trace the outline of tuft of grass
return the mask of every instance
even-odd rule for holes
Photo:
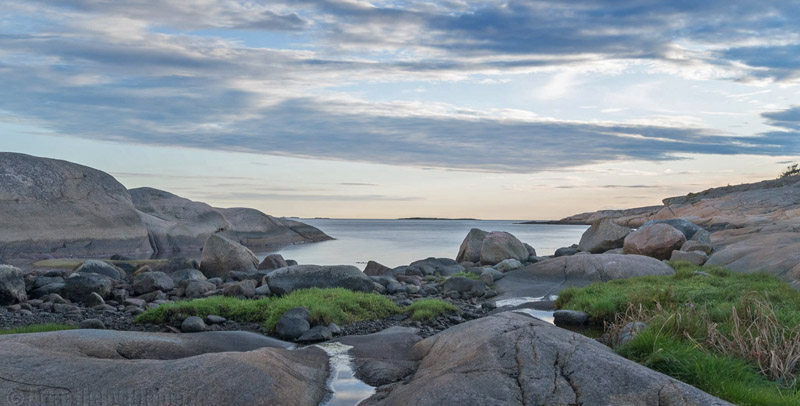
[[[411,319],[415,321],[427,321],[432,320],[441,315],[448,312],[458,311],[457,307],[447,302],[436,299],[422,299],[413,303],[405,309],[406,312],[411,314]]]
[[[796,381],[800,357],[800,293],[787,284],[772,276],[757,273],[749,274],[734,273],[718,268],[701,268],[685,263],[671,263],[677,273],[671,276],[631,278],[562,291],[555,306],[561,308],[585,311],[604,322],[609,344],[619,345],[617,337],[627,323],[640,320],[650,326],[627,344],[616,347],[617,352],[626,357],[734,403],[746,405],[800,405],[800,388]],[[702,270],[706,275],[695,273]]]
[[[219,296],[188,301],[167,303],[139,315],[135,321],[142,323],[174,324],[188,316],[205,317],[209,315],[218,315],[235,321],[262,323],[271,332],[284,312],[295,307],[305,307],[309,309],[311,321],[326,324],[330,323],[345,324],[359,321],[384,318],[400,312],[399,307],[390,300],[380,295],[371,293],[355,292],[342,288],[324,289],[313,288],[298,290],[281,297],[270,297],[258,300],[250,300]]]
[[[15,334],[39,333],[44,332],[67,330],[76,329],[76,327],[71,325],[47,323],[48,324],[38,324],[19,327],[12,328],[8,329],[0,329],[0,335]]]
[[[471,272],[464,271],[456,273],[451,276],[454,277],[465,277],[474,280],[479,280],[480,276]]]

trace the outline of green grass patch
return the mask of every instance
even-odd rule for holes
[[[595,319],[606,323],[608,333],[613,337],[629,321],[640,320],[650,325],[632,341],[615,349],[623,356],[697,387],[723,399],[741,405],[800,405],[800,387],[795,379],[800,371],[792,363],[800,358],[800,329],[800,292],[773,276],[760,273],[735,273],[719,268],[703,268],[684,263],[669,263],[677,272],[671,276],[653,276],[616,280],[563,290],[555,304],[556,308],[586,311]]]
[[[47,324],[38,324],[19,327],[12,328],[8,329],[0,329],[0,335],[15,334],[37,333],[66,330],[76,329],[76,327],[71,325],[59,324],[55,324],[49,323]]]
[[[480,276],[474,273],[465,271],[464,271],[456,273],[451,276],[454,277],[465,277],[474,280],[479,280]]]
[[[413,303],[405,309],[406,312],[411,314],[411,319],[415,321],[426,321],[431,320],[447,312],[458,311],[457,307],[447,302],[436,299],[422,299]]]
[[[359,321],[384,318],[400,312],[400,308],[386,297],[371,293],[354,292],[343,288],[325,289],[312,288],[295,291],[282,297],[271,297],[258,300],[246,300],[229,297],[217,296],[209,298],[163,304],[138,316],[136,320],[141,323],[174,324],[188,316],[204,317],[213,314],[237,321],[263,323],[268,330],[273,331],[278,320],[286,310],[296,307],[305,307],[309,309],[311,322],[346,324]]]

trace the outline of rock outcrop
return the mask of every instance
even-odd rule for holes
[[[88,167],[64,161],[36,157],[14,153],[0,153],[0,258],[34,258],[42,254],[65,257],[120,253],[152,253],[147,230],[133,204],[127,189],[110,175]]]
[[[730,405],[728,403],[681,382],[616,355],[613,351],[594,340],[522,314],[507,312],[464,323],[417,343],[411,351],[421,363],[409,382],[389,387],[361,404],[366,405],[431,405],[440,406],[476,404],[495,405],[648,405],[664,404],[685,405]]]
[[[296,405],[318,405],[327,395],[328,357],[322,350],[313,347],[300,350],[288,350],[288,344],[253,333],[235,332],[210,332],[178,335],[172,334],[127,332],[103,330],[73,330],[47,333],[0,336],[0,375],[14,379],[0,379],[0,394],[18,394],[19,404],[79,404],[91,398],[93,404]]]
[[[535,250],[531,246],[525,244],[520,241],[510,233],[497,231],[489,232],[474,228],[468,234],[463,241],[460,247],[456,258],[456,262],[463,262],[480,263],[488,265],[494,265],[508,259],[514,259],[520,261],[526,261],[531,255],[535,255]]]
[[[155,253],[166,254],[183,251],[198,251],[210,235],[219,233],[251,247],[283,245],[327,240],[331,238],[318,229],[297,221],[272,217],[257,210],[241,208],[219,209],[152,188],[127,189],[109,174],[84,166],[64,161],[13,153],[0,153],[0,258],[37,258],[44,255],[52,257],[95,257],[116,254],[147,256]]]
[[[603,282],[615,279],[620,279],[641,276],[662,276],[674,274],[674,270],[662,262],[649,257],[636,255],[601,254],[593,255],[575,255],[548,259],[518,270],[509,272],[506,275],[516,272],[528,272],[532,277],[544,279],[562,279],[566,281]]]
[[[18,268],[8,265],[0,265],[0,306],[5,305],[10,305],[27,300],[26,288],[22,273]]]

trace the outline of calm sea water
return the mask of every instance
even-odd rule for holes
[[[479,220],[374,220],[352,219],[300,219],[318,228],[337,240],[283,247],[279,250],[258,253],[261,258],[276,251],[288,259],[293,259],[302,264],[335,265],[355,265],[362,269],[366,261],[373,260],[390,267],[405,265],[416,260],[431,257],[455,258],[461,243],[471,228],[479,228],[486,231],[506,231],[534,247],[539,255],[551,255],[558,248],[577,243],[588,226],[513,224],[519,221]]]

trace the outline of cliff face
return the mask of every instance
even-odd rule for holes
[[[87,167],[63,161],[12,153],[0,153],[0,258],[32,258],[44,255],[58,257],[110,255],[115,253],[145,255],[157,253],[166,254],[184,251],[199,251],[210,234],[222,233],[251,247],[293,244],[331,239],[318,229],[299,222],[275,218],[253,209],[219,209],[152,188],[127,189],[109,174]]]
[[[579,215],[581,219],[612,217],[617,224],[636,227],[651,219],[684,218],[710,231],[714,251],[708,261],[707,265],[719,265],[735,271],[748,272],[764,271],[777,275],[800,288],[800,175],[785,178],[740,185],[715,188],[685,196],[664,199],[665,205],[652,213],[635,216],[627,215],[631,211],[604,211]]]

